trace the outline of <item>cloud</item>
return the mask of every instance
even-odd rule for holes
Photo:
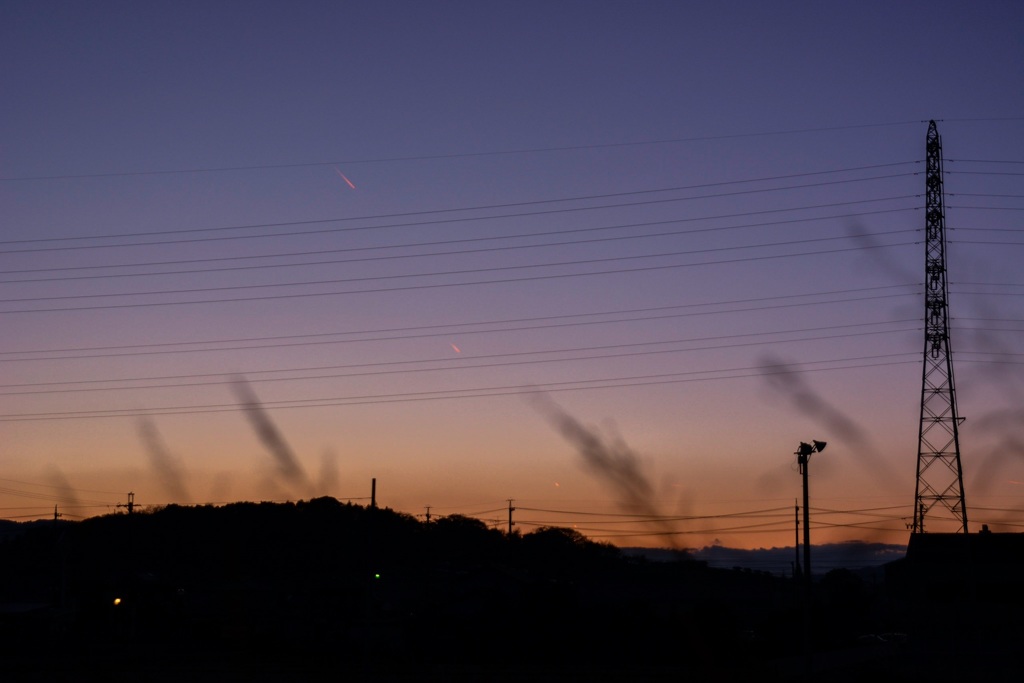
[[[832,405],[806,382],[800,373],[799,367],[787,363],[775,356],[763,356],[759,364],[762,375],[770,387],[785,398],[802,414],[818,421],[833,434],[857,446],[865,446],[868,441],[865,431],[853,420]]]
[[[582,459],[583,465],[616,493],[620,508],[652,518],[645,522],[655,533],[661,535],[673,547],[677,547],[674,525],[660,518],[663,514],[654,503],[655,489],[643,471],[638,456],[620,436],[605,437],[596,430],[584,425],[565,411],[544,393],[532,395],[533,405],[559,432],[576,450]]]
[[[852,452],[858,455],[857,464],[865,465],[878,480],[888,486],[903,479],[877,452],[868,435],[868,431],[827,400],[806,381],[798,365],[788,363],[777,357],[768,355],[761,358],[758,368],[769,387],[785,399],[803,415],[819,423],[825,433],[821,435],[822,440],[840,442]]]
[[[846,225],[846,231],[848,236],[862,251],[873,265],[884,275],[901,284],[920,283],[924,272],[910,268],[904,260],[894,257],[891,251],[883,248],[887,246],[885,241],[877,239],[878,234],[869,232],[862,221],[857,219],[849,219]],[[921,264],[923,266],[923,258]]]
[[[962,455],[963,469],[972,473],[971,483],[974,493],[988,494],[997,481],[1004,476],[1007,470],[1013,471],[1024,462],[1024,410],[992,411],[976,420],[976,432],[989,434],[996,442],[973,456]]]
[[[139,419],[137,424],[139,435],[143,443],[151,465],[165,491],[170,497],[172,502],[186,504],[192,502],[185,483],[185,469],[182,460],[170,451],[166,446],[154,422],[144,417]]]
[[[229,383],[238,401],[260,441],[272,456],[277,472],[288,486],[299,491],[301,495],[315,495],[315,488],[279,429],[273,422],[249,384],[243,377],[236,377]]]
[[[329,496],[337,493],[340,486],[340,476],[337,463],[338,459],[336,453],[331,450],[323,452],[317,483],[318,495],[322,495]]]
[[[61,504],[78,512],[83,508],[82,503],[68,480],[60,470],[53,466],[46,475],[49,485],[57,490],[57,497]]]

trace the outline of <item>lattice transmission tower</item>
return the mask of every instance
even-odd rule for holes
[[[925,533],[925,519],[928,515],[929,526],[939,531],[953,530],[964,533],[968,531],[967,511],[964,496],[959,439],[959,426],[963,421],[958,414],[950,342],[941,138],[938,134],[935,121],[930,121],[926,139],[925,337],[921,409],[913,533]]]

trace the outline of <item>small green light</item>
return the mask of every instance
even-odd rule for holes
[[[375,579],[380,579],[381,575],[379,573],[375,573],[374,576]]]

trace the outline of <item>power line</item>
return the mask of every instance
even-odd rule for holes
[[[705,195],[576,207],[569,207],[536,211],[476,216],[452,217],[437,220],[366,226],[356,226],[231,236],[193,238],[174,240],[156,240],[108,244],[44,247],[2,250],[0,254],[18,254],[63,251],[74,251],[134,247],[164,246],[174,244],[202,243],[246,240],[386,229],[401,227],[457,223],[532,216],[551,215],[618,208],[649,206],[695,200],[720,198],[785,189],[799,189],[835,183],[821,183],[805,185]],[[837,202],[783,209],[775,209],[741,213],[731,216],[741,216],[796,211],[908,199],[912,199],[916,195],[899,195],[893,196],[843,202]],[[200,232],[329,223],[364,219],[354,217],[268,224],[258,224],[232,227],[188,230],[179,232]],[[76,241],[112,238],[117,236],[71,237],[16,241],[15,243],[26,243]],[[445,209],[432,212],[413,212],[407,215],[461,211],[468,211],[473,209]],[[164,234],[165,233],[128,233],[127,237]],[[548,200],[555,203],[567,200]],[[179,234],[174,231],[167,234]]]
[[[517,510],[588,517],[597,516],[618,518],[609,523],[620,523],[624,521],[628,523],[647,522],[654,522],[687,521],[717,519],[758,518],[767,516],[790,520],[792,510],[791,506],[709,515],[662,515],[581,511],[574,511],[525,507],[517,506]],[[593,520],[587,520],[592,524],[601,522]]]
[[[648,272],[680,268],[701,267],[788,258],[825,255],[913,245],[913,241],[882,245],[872,245],[806,252],[781,254],[689,263],[647,266],[575,273],[565,273],[461,282],[409,284],[410,285],[327,292],[313,292],[245,297],[230,297],[185,301],[158,301],[135,303],[39,308],[12,309],[0,311],[0,314],[7,314],[148,308],[172,306],[278,300],[316,297],[339,296],[499,284],[507,284],[582,277],[592,277],[635,272]],[[445,273],[401,275],[346,279],[335,282],[353,282],[460,274],[459,270]],[[506,267],[501,270],[558,266],[558,264],[544,264],[535,266]],[[499,270],[495,269],[461,270],[461,274]],[[269,285],[250,285],[231,289],[250,289]],[[132,296],[128,294],[96,295],[97,296]],[[46,296],[27,300],[47,300]],[[78,297],[54,297],[59,300]]]
[[[948,159],[948,163],[980,163],[1003,164],[1024,164],[1024,161],[1010,160],[987,160],[965,159]]]
[[[35,297],[5,298],[2,303],[17,303],[67,300],[205,293],[228,291],[338,284],[423,277],[432,277],[473,274],[598,264],[692,255],[756,249],[764,249],[849,240],[849,236],[838,236],[755,244],[622,256],[607,257],[555,262],[442,271],[346,278],[336,278],[296,282],[256,284],[165,290],[137,291],[132,292]],[[898,234],[912,232],[917,230],[900,230],[886,234]],[[898,243],[890,246],[905,246],[912,243]],[[865,249],[869,247],[855,247],[855,249]]]
[[[1024,233],[1024,228],[969,228],[965,227],[963,228],[955,228],[955,232],[962,232],[966,231],[975,232],[995,232],[1018,233]]]
[[[704,302],[663,306],[619,309],[560,315],[496,319],[429,325],[383,328],[296,335],[280,335],[127,345],[112,345],[85,347],[72,347],[27,351],[0,351],[0,356],[8,355],[45,354],[73,352],[86,352],[90,355],[78,356],[48,356],[44,358],[6,359],[0,362],[106,357],[113,354],[92,355],[91,352],[112,350],[119,351],[145,349],[141,351],[128,351],[122,355],[140,355],[271,348],[279,345],[222,347],[210,349],[183,349],[179,347],[206,344],[230,344],[289,340],[284,345],[292,345],[291,340],[342,336],[359,338],[355,339],[333,340],[322,343],[344,343],[373,342],[443,336],[492,333],[651,320],[691,316],[723,314],[805,306],[851,302],[911,295],[906,293],[873,295],[865,297],[845,298],[780,304],[773,306],[751,306],[721,310],[668,313],[674,311],[715,307],[724,307],[838,295],[863,294],[887,290],[902,290],[918,286],[912,283],[823,291],[809,293]],[[658,313],[658,315],[610,319],[605,316],[632,315]],[[494,329],[473,330],[464,328],[502,325]],[[583,318],[602,318],[598,320],[579,320]],[[158,351],[149,350],[155,348],[165,348]]]
[[[770,367],[749,366],[734,368],[601,378],[519,385],[509,385],[460,389],[348,396],[344,397],[325,397],[261,402],[262,407],[278,409],[330,407],[340,406],[504,396],[629,387],[755,377],[784,373]],[[0,414],[0,422],[53,420],[168,415],[183,415],[228,412],[246,412],[251,407],[234,404],[179,405],[143,409],[101,409],[82,411]],[[784,374],[823,371],[845,370],[908,364],[915,360],[881,360],[916,355],[916,353],[895,353],[817,361],[802,361],[803,365],[817,365],[872,360],[881,361],[831,367],[786,369]],[[699,377],[699,375],[720,375],[726,376]]]
[[[945,171],[944,175],[968,175],[991,176],[1024,176],[1024,173],[1020,172],[988,171],[963,171],[958,170],[954,171]]]
[[[996,198],[1018,198],[1016,199],[1024,198],[1024,195],[1016,194],[1007,194],[985,193],[947,193],[947,196],[985,197]]]
[[[0,482],[19,484],[44,488],[56,489],[62,491],[71,491],[77,493],[94,493],[112,495],[123,495],[123,492],[116,492],[101,490],[96,490],[76,488],[71,488],[50,484],[41,484],[4,478],[0,478]]]
[[[467,364],[461,359],[430,359],[343,365],[335,368],[360,368],[445,362],[459,364],[440,367],[414,368],[266,378],[248,378],[252,383],[288,382],[429,372],[459,371],[551,363],[561,363],[682,353],[784,343],[810,342],[906,332],[921,329],[917,327],[911,329],[901,328],[892,330],[870,331],[780,340],[776,339],[728,344],[717,344],[679,349],[665,349],[539,359]],[[553,349],[474,356],[468,360],[575,353],[590,351],[719,340],[755,336],[788,334],[800,331],[788,331],[730,335],[685,340],[666,340],[562,349]],[[91,386],[74,389],[46,389],[34,391],[0,391],[0,396],[78,393],[104,391],[123,391],[217,385],[223,383],[223,373],[202,373],[200,377],[219,377],[214,380],[167,384],[102,387]],[[90,380],[70,384],[87,384],[138,381],[121,379],[117,380]],[[844,327],[861,327],[888,323],[861,323],[817,329],[832,329]],[[286,372],[286,370],[260,370],[257,374]],[[65,383],[18,384],[30,387]],[[182,374],[174,379],[184,379],[191,376]],[[294,372],[308,372],[308,369],[295,369]]]
[[[450,251],[440,251],[349,259],[337,259],[286,263],[170,271],[166,270],[141,273],[122,273],[8,280],[2,280],[0,284],[13,284],[93,279],[108,279],[159,276],[328,265],[497,252],[619,241],[626,241],[773,226],[910,211],[915,209],[888,209],[828,216],[810,217],[734,225],[584,239],[521,245],[510,245]],[[596,227],[444,240],[425,242],[270,254],[172,260],[168,261],[27,269],[0,271],[0,275],[145,267],[313,256],[321,256],[332,253],[350,253],[431,247],[468,243],[489,242],[595,232],[683,223],[737,216],[733,215],[714,217],[680,218]],[[914,229],[865,234],[868,238],[905,232],[918,232]]]
[[[62,503],[66,502],[81,502],[71,489],[63,493],[47,493],[31,491],[26,491],[4,486],[0,488],[0,494],[4,494],[24,498]],[[85,501],[93,507],[101,507],[113,505],[113,503],[98,501]]]
[[[30,181],[126,177],[156,175],[227,172],[316,167],[339,165],[367,164],[441,160],[478,157],[603,149],[733,139],[769,136],[827,132],[918,124],[926,121],[902,121],[902,122],[856,125],[717,135],[615,143],[599,143],[583,145],[456,153],[394,157],[351,159],[330,161],[192,168],[53,175],[0,177],[0,181]]]

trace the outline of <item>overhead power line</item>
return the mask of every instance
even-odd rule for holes
[[[1024,165],[1024,161],[1012,160],[987,160],[965,159],[949,159],[945,162],[952,163],[976,163],[999,164],[1013,164]]]
[[[881,245],[872,245],[794,253],[789,253],[709,261],[704,261],[569,273],[562,273],[458,282],[427,283],[325,292],[312,292],[245,297],[227,297],[212,299],[167,301],[39,308],[8,309],[0,312],[6,314],[145,308],[173,306],[276,300],[317,297],[355,295],[377,293],[514,283],[584,277],[592,277],[635,272],[647,272],[683,268],[706,267],[736,263],[827,255],[893,247],[912,246],[914,241]],[[336,283],[349,282],[366,282],[385,279],[404,279],[445,275],[469,274],[479,272],[558,266],[564,264],[542,264],[533,266],[521,266],[435,273],[355,278],[332,281]],[[40,297],[21,300],[26,302],[37,301],[122,296],[132,296],[138,294],[111,294],[56,297]],[[317,283],[294,283],[290,285],[250,285],[221,289],[250,289],[303,284],[325,284],[329,281]],[[176,293],[195,293],[217,291],[217,287],[203,290],[181,290]],[[174,292],[169,291],[149,294],[170,294]],[[634,257],[622,257],[611,261],[628,259]]]
[[[0,254],[15,254],[119,248],[163,246],[173,244],[219,242],[373,230],[426,225],[447,224],[532,216],[553,215],[589,211],[659,205],[704,199],[715,199],[754,193],[793,189],[800,189],[835,183],[820,183],[797,186],[684,197],[676,197],[635,202],[566,207],[535,211],[453,217],[434,220],[377,225],[339,227],[247,235],[190,238],[173,240],[155,240],[102,244],[41,247],[22,249],[4,249]],[[91,241],[129,237],[143,237],[167,234],[175,235],[185,233],[251,229],[344,222],[370,219],[352,217],[280,222],[216,228],[101,236],[46,238],[8,242],[14,244]],[[806,210],[911,199],[917,195],[897,195],[876,198],[722,215],[714,218],[723,218]],[[473,209],[445,209],[432,212],[418,211],[396,216],[462,211],[469,211]],[[560,202],[567,200],[550,200],[550,202],[528,202],[525,204]]]
[[[849,236],[833,236],[775,242],[675,251],[662,251],[655,253],[516,265],[442,271],[317,280],[293,282],[239,285],[182,289],[93,294],[76,294],[72,295],[16,298],[8,297],[0,300],[4,303],[18,303],[48,301],[73,300],[187,294],[277,288],[314,286],[415,278],[473,274],[599,264],[746,250],[757,250],[849,240]],[[901,234],[917,232],[914,230],[898,230],[886,234]],[[912,243],[905,242],[881,246],[905,246]],[[859,246],[853,249],[867,249]]]
[[[30,181],[126,177],[156,175],[211,173],[318,167],[328,167],[336,165],[350,165],[442,160],[479,157],[620,148],[693,142],[839,131],[920,124],[926,121],[902,121],[903,122],[867,124],[757,132],[738,133],[613,143],[597,143],[581,145],[526,148],[511,150],[498,150],[428,155],[415,155],[396,157],[359,158],[328,161],[184,168],[186,169],[169,169],[83,173],[75,174],[0,177],[0,181]]]
[[[366,371],[310,375],[298,375],[279,377],[247,378],[251,382],[290,382],[342,378],[435,372],[462,371],[517,366],[673,354],[784,343],[789,344],[908,332],[920,329],[919,325],[913,329],[902,328],[805,337],[714,344],[692,347],[566,356],[564,354],[680,344],[769,335],[775,336],[800,332],[796,330],[677,340],[665,340],[561,349],[550,349],[474,356],[464,359],[433,359],[398,361],[343,365],[334,368]],[[141,380],[94,380],[66,383],[21,384],[20,387],[36,387],[34,391],[0,391],[0,395],[26,395],[173,388],[216,385],[225,382],[223,373],[204,373],[197,375],[179,375],[173,380],[216,377],[220,379],[184,383],[139,385],[125,385],[124,382],[135,382]],[[288,370],[258,370],[252,374],[291,372],[312,372],[312,368]],[[851,324],[818,329],[830,329],[891,324],[886,322]],[[408,367],[395,370],[394,366],[422,365],[428,363],[445,363],[439,367]],[[523,360],[481,363],[480,360],[527,357]],[[55,384],[63,386],[89,384],[85,387],[60,389],[44,388]],[[116,382],[123,386],[98,387],[94,384]],[[388,366],[387,370],[365,370],[365,368]],[[558,355],[552,358],[536,357]]]
[[[140,350],[208,344],[233,344],[255,342],[292,340],[340,336],[359,337],[352,342],[378,341],[458,334],[469,334],[528,330],[579,325],[587,325],[678,317],[679,315],[707,315],[796,306],[840,303],[866,300],[861,298],[814,301],[809,302],[703,311],[692,310],[814,298],[891,290],[905,290],[919,287],[914,283],[899,284],[794,294],[647,307],[603,310],[579,313],[529,317],[501,318],[439,324],[351,330],[299,335],[278,335],[152,343],[146,344],[69,347],[27,351],[0,351],[0,355],[48,354],[53,353]],[[658,313],[663,315],[625,318],[606,320],[605,316],[613,316]],[[472,330],[467,328],[501,325],[495,329]],[[685,314],[667,312],[691,309]],[[234,350],[254,347],[230,347]],[[586,318],[601,318],[597,320],[579,320]],[[523,325],[527,323],[543,323],[538,325]],[[199,349],[203,351],[221,349]]]
[[[767,375],[857,369],[908,364],[915,360],[895,360],[901,357],[916,357],[917,353],[894,353],[816,361],[802,361],[801,367],[782,370],[765,366],[752,366],[694,371],[597,378],[533,384],[491,386],[460,389],[311,398],[262,402],[262,407],[275,409],[324,407],[490,397],[629,387],[760,377]],[[229,412],[244,412],[251,409],[247,406],[234,404],[192,404],[138,409],[99,409],[80,411],[0,414],[0,422],[151,416],[162,415],[184,415]],[[802,367],[830,364],[844,364],[833,367]]]
[[[165,270],[142,272],[0,280],[0,284],[12,284],[80,280],[116,279],[173,275],[304,267],[395,260],[513,251],[623,241],[635,241],[652,238],[699,234],[780,225],[790,226],[794,224],[911,211],[916,210],[911,208],[898,208],[836,215],[796,218],[726,226],[718,226],[604,237],[447,251],[432,251],[417,253],[366,257],[349,259],[336,259],[183,270]],[[343,253],[375,252],[470,243],[491,242],[608,231],[631,228],[678,224],[722,218],[712,217],[682,218],[594,227],[432,241],[427,242],[381,245],[255,255],[184,259],[165,261],[25,269],[0,271],[0,275],[148,267],[190,264],[273,259]],[[865,234],[865,238],[919,231],[915,229]],[[849,239],[849,235],[832,239]],[[732,218],[735,214],[723,217]]]
[[[20,480],[16,480],[4,478],[0,478],[0,482],[12,484],[17,484],[57,490],[62,491],[71,491],[75,493],[91,493],[111,495],[123,495],[123,492],[116,492],[101,490],[96,490],[77,488],[71,488],[50,484],[42,484]]]

